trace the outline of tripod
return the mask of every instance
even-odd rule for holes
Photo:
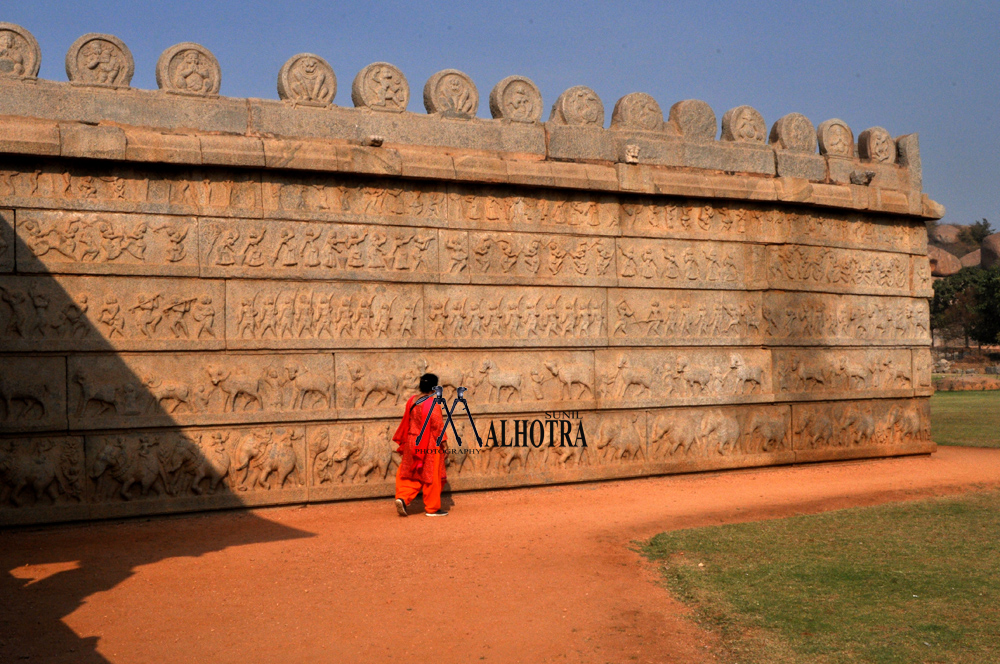
[[[471,414],[471,410],[465,397],[466,387],[457,387],[457,396],[449,410],[447,403],[443,396],[443,389],[440,385],[433,388],[435,396],[434,401],[417,438],[416,445],[419,446],[433,412],[433,408],[439,404],[444,405],[444,410],[447,415],[447,419],[436,441],[436,446],[440,447],[449,423],[454,433],[457,445],[462,447],[462,440],[454,424],[453,415],[460,402],[464,407],[477,441],[481,448],[483,443]]]

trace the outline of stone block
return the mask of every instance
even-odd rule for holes
[[[303,140],[262,138],[265,163],[268,168],[325,171],[335,172],[341,170],[343,156],[337,145],[329,141],[315,140]]]
[[[453,157],[456,179],[483,182],[507,182],[507,162],[501,158],[475,155],[457,155]]]
[[[626,131],[619,130],[611,132],[616,152],[616,161],[621,163],[638,164],[653,164],[667,166],[684,166],[684,143],[681,138],[648,132]]]
[[[621,237],[616,240],[618,252],[616,259],[619,285],[633,287],[673,287],[689,289],[747,289],[756,286],[761,275],[757,275],[754,270],[753,245],[733,243]]]
[[[811,194],[809,201],[818,205],[826,205],[832,207],[862,209],[867,206],[856,203],[853,193],[850,187],[842,185],[821,184],[817,183],[810,183]]]
[[[432,150],[399,149],[401,176],[409,178],[419,178],[451,180],[455,179],[455,169],[454,162],[451,156],[447,154],[442,154]]]
[[[554,160],[585,161],[615,161],[618,156],[613,134],[602,127],[597,125],[567,125],[550,122],[544,123],[544,129],[547,136],[547,157]]]
[[[617,169],[613,165],[597,164],[583,164],[585,170],[587,175],[588,187],[592,189],[604,191],[618,191],[620,187]]]
[[[761,319],[761,293],[734,290],[703,291],[660,288],[610,288],[607,294],[609,319],[606,326],[609,345],[626,347],[645,346],[750,346],[763,344]]]
[[[337,154],[340,161],[340,170],[354,173],[376,175],[401,175],[401,160],[398,153],[394,149],[343,145],[337,147]]]
[[[74,212],[51,210],[22,210],[17,213],[16,228],[20,248],[17,255],[18,272],[36,273],[197,276],[198,272],[198,237],[195,219],[188,217],[130,214]]]
[[[511,184],[515,184],[550,187],[555,185],[555,181],[549,162],[541,161],[530,161],[518,159],[505,160],[508,180]]]
[[[190,164],[201,164],[202,155],[200,142],[198,136],[175,134],[170,134],[134,128],[125,128],[126,147],[125,154],[126,159],[133,161]]]
[[[552,174],[554,187],[575,188],[583,189],[589,186],[590,181],[588,165],[569,162],[560,162],[554,161],[549,163],[549,169]],[[614,172],[615,185],[617,189],[617,173]]]
[[[915,382],[909,349],[828,349],[774,349],[773,354],[776,389],[782,400],[795,401],[862,398],[897,398],[914,396]]]
[[[61,149],[61,145],[58,125],[54,122],[14,116],[0,117],[0,152],[14,154],[51,155],[58,155]]]
[[[0,447],[5,457],[5,479],[26,478],[25,483],[11,485],[0,501],[0,525],[14,525],[82,519],[89,515],[90,495],[87,487],[83,436],[47,435],[45,436],[25,435],[0,439]]]
[[[205,134],[199,136],[201,157],[202,163],[206,165],[246,167],[263,167],[266,163],[263,144],[260,138],[244,136],[226,135],[209,135]]]
[[[768,344],[787,346],[876,346],[921,345],[930,343],[929,320],[929,302],[922,298],[842,295],[794,292],[769,291],[763,295],[763,303],[760,315],[766,325],[761,327]],[[842,320],[848,324],[832,325],[824,327],[799,325],[799,316],[814,316],[816,320]]]
[[[61,147],[60,154],[65,157],[79,157],[95,159],[104,159],[121,160],[126,158],[126,137],[124,131],[119,127],[73,123],[59,123]]]
[[[0,429],[5,433],[28,431],[45,431],[52,432],[65,431],[67,424],[66,384],[66,359],[62,357],[47,357],[16,356],[3,358],[4,368],[0,375]]]
[[[869,210],[901,214],[907,214],[909,210],[909,200],[906,193],[877,187],[869,187]]]
[[[960,259],[961,265],[964,267],[981,267],[981,248],[967,254]]]
[[[935,219],[939,219],[943,217],[946,211],[944,206],[933,200],[926,194],[921,194],[921,215],[926,218]]]
[[[826,161],[821,155],[779,149],[775,149],[775,159],[776,173],[778,177],[795,177],[817,182],[825,182],[827,175]]]
[[[910,273],[909,257],[904,254],[820,247],[785,246],[767,246],[767,270],[769,287],[787,290],[833,292],[884,295],[909,295]]]
[[[768,175],[776,175],[774,150],[769,146],[761,144],[741,142],[714,141],[712,142],[686,142],[684,146],[684,163],[687,167],[729,172],[754,173]]]
[[[619,163],[614,165],[617,172],[619,189],[624,192],[631,192],[653,194],[656,190],[653,180],[654,170],[645,165]]]
[[[914,133],[901,136],[896,139],[896,143],[898,155],[898,162],[900,166],[906,169],[909,188],[918,191],[922,190],[922,164],[920,155],[918,135]]]
[[[930,413],[926,400],[878,400],[874,401],[850,401],[837,403],[797,404],[792,405],[795,425],[793,444],[798,462],[806,462],[934,452],[936,448],[930,437]]]
[[[852,180],[852,174],[863,174],[870,169],[868,168],[869,164],[862,165],[860,161],[854,158],[826,155],[828,174],[830,183],[846,185],[857,183]]]

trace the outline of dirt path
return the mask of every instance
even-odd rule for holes
[[[1000,450],[944,448],[934,456],[802,466],[455,495],[452,516],[397,518],[388,500],[356,502],[0,533],[0,662],[93,662],[441,662],[710,662],[706,647],[714,639],[684,618],[686,611],[656,584],[656,574],[629,546],[630,542],[669,529],[773,517],[950,493],[1000,484]]]

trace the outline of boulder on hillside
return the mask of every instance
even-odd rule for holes
[[[981,250],[977,250],[969,253],[962,257],[960,261],[963,267],[979,267],[981,263]]]
[[[952,244],[959,242],[959,235],[962,229],[960,225],[946,224],[939,224],[934,231],[931,239],[942,244]]]
[[[933,246],[928,246],[928,255],[933,276],[944,277],[952,275],[960,271],[963,267],[960,261],[957,257],[941,248]]]
[[[1000,233],[995,233],[984,239],[981,249],[981,266],[984,268],[989,268],[1000,263]]]

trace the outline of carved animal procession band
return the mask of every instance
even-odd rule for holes
[[[411,84],[399,68],[379,60],[363,68],[347,86],[321,54],[293,54],[277,72],[277,100],[226,98],[220,61],[204,46],[189,41],[165,48],[154,67],[158,91],[131,88],[136,65],[127,46],[113,35],[90,33],[67,46],[65,82],[38,80],[41,51],[30,31],[0,22],[0,519],[0,526],[392,495],[398,459],[391,436],[423,373],[437,374],[441,388],[433,397],[454,440],[477,443],[446,457],[450,487],[455,491],[932,452],[929,425],[931,279],[924,222],[944,212],[923,190],[918,137],[875,127],[857,133],[837,118],[818,123],[790,112],[769,125],[755,108],[740,104],[719,115],[701,100],[679,100],[666,111],[648,93],[628,93],[607,110],[593,88],[571,84],[544,113],[542,91],[526,76],[507,76],[481,101],[473,78],[454,68],[434,73],[421,88],[424,113],[410,112]]]

